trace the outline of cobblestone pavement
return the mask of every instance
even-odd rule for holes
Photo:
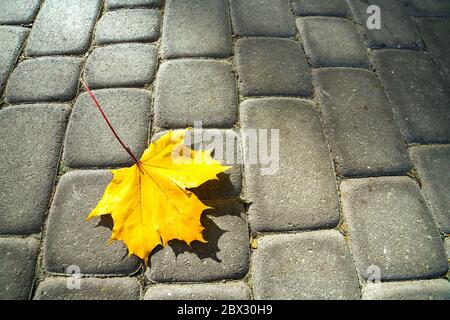
[[[450,0],[165,0],[58,0],[1,0],[0,11],[0,298],[5,299],[326,299],[450,299],[450,285],[447,281],[450,223]],[[228,182],[204,187],[205,202],[215,207],[203,215],[208,243],[188,246],[178,241],[152,255],[150,269],[144,270],[139,260],[128,256],[123,243],[107,244],[112,221],[83,221],[96,204],[112,175],[105,169],[131,165],[80,85],[83,78],[98,96],[117,131],[139,156],[158,131],[184,127],[201,120],[205,130],[230,133],[237,128],[279,128],[280,170],[274,175],[261,175],[257,166],[234,166]],[[381,8],[381,30],[367,29],[367,7],[373,3]],[[81,283],[73,274],[82,273]]]

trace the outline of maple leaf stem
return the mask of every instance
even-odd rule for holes
[[[129,147],[125,145],[125,144],[119,136],[114,128],[111,124],[99,103],[97,99],[88,86],[82,80],[81,83],[84,87],[103,117],[109,127],[117,140],[118,140],[121,145],[130,156],[137,165],[139,166],[139,161]]]

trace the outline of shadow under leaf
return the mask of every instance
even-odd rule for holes
[[[212,219],[204,215],[203,215],[201,219],[202,225],[206,228],[203,232],[204,239],[208,242],[204,243],[197,241],[192,242],[190,247],[186,242],[178,240],[172,240],[168,243],[172,249],[177,259],[180,254],[187,253],[192,253],[196,255],[201,259],[210,258],[217,262],[221,262],[217,255],[219,251],[218,242],[220,238],[226,231],[221,229],[214,223]]]
[[[207,181],[201,185],[195,188],[189,189],[200,199],[213,198],[222,196],[235,194],[235,187],[232,183],[230,178],[230,174],[224,173],[219,173],[217,176],[218,179],[210,180]]]
[[[112,232],[113,228],[113,224],[114,225],[113,221],[112,216],[108,214],[109,215],[102,215],[101,214],[100,219],[95,227],[104,227],[110,229]]]
[[[205,229],[203,232],[203,236],[207,243],[195,241],[190,246],[185,242],[177,240],[170,241],[169,243],[177,258],[181,254],[186,252],[195,254],[201,259],[210,258],[217,262],[221,262],[217,255],[220,251],[218,244],[221,237],[224,234],[229,231],[221,229],[210,217],[216,217],[228,215],[240,217],[244,210],[244,206],[240,199],[234,198],[227,199],[205,199],[201,201],[210,208],[204,211],[201,220],[201,222]],[[197,189],[192,191],[196,193]]]
[[[204,239],[208,242],[204,243],[197,241],[192,242],[190,247],[186,242],[176,239],[169,241],[169,245],[172,249],[176,257],[186,252],[194,254],[202,260],[209,258],[219,263],[222,261],[217,257],[220,250],[218,243],[223,234],[229,231],[220,228],[214,221],[214,217],[218,217],[227,215],[241,217],[241,215],[245,210],[243,202],[237,198],[227,198],[225,199],[205,199],[201,200],[203,203],[211,208],[205,210],[202,215],[201,222],[205,229],[203,232]],[[114,223],[111,215],[101,215],[96,227],[104,227],[109,229],[112,231]],[[164,249],[160,244],[154,249],[150,255],[151,256]],[[198,196],[198,188],[190,190]]]

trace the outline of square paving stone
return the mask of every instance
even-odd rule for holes
[[[35,21],[27,44],[26,51],[28,56],[60,55],[67,54],[73,54],[75,55],[84,54],[89,48],[95,23],[99,14],[102,0],[80,0],[76,1],[70,0],[53,0],[44,2]]]
[[[247,159],[245,183],[245,196],[251,204],[249,211],[249,218],[252,229],[260,231],[275,231],[325,228],[337,226],[339,219],[338,204],[335,177],[331,159],[325,138],[321,121],[315,105],[311,101],[289,98],[267,98],[246,100],[241,105],[241,122],[243,130],[249,130],[247,135],[251,135],[250,130],[269,130],[265,138],[260,132],[255,139],[259,139],[258,145],[266,142],[271,151],[273,160],[271,164],[265,164],[261,156],[257,157],[257,148],[246,140],[244,150]],[[271,129],[279,130],[277,139]],[[259,160],[252,162],[250,156]],[[272,147],[278,143],[280,147]]]
[[[146,275],[149,279],[158,282],[204,282],[227,279],[239,279],[244,277],[248,271],[249,257],[249,236],[244,207],[239,200],[229,199],[212,199],[208,201],[202,200],[205,204],[214,208],[204,211],[201,221],[205,228],[204,236],[208,243],[193,242],[190,247],[184,242],[172,240],[166,248],[154,251]]]
[[[69,167],[113,167],[129,165],[135,163],[116,139],[90,97],[87,93],[83,93],[77,99],[70,119],[66,136],[63,159],[64,164]],[[93,91],[106,115],[120,137],[139,159],[148,145],[148,132],[150,124],[150,117],[151,97],[149,91],[142,89],[105,89]]]
[[[356,21],[363,29],[366,37],[369,48],[417,48],[421,46],[421,41],[414,24],[403,5],[399,1],[385,0],[370,0],[346,0]],[[369,29],[367,26],[368,18],[372,15],[367,13],[367,10],[370,5],[376,5],[380,8],[381,14],[381,29]]]
[[[10,76],[6,89],[6,99],[7,103],[34,102],[69,101],[76,97],[78,88],[82,59],[73,57],[42,57],[40,58],[30,59],[19,63]]]
[[[447,0],[400,0],[405,6],[409,14],[416,17],[450,17],[450,2]]]
[[[159,69],[156,84],[155,109],[155,126],[163,128],[183,128],[194,125],[195,121],[201,121],[203,127],[224,128],[233,126],[237,118],[237,97],[235,76],[230,64],[224,62],[205,60],[182,59],[163,63]]]
[[[158,55],[156,47],[146,44],[131,43],[129,44],[120,44],[97,48],[92,52],[87,61],[84,77],[86,81],[91,89],[113,87],[144,87],[152,82],[156,71],[158,60]]]
[[[338,174],[345,176],[359,176],[404,174],[410,169],[410,163],[406,147],[393,116],[391,107],[385,95],[383,88],[373,72],[366,70],[347,68],[324,68],[313,70],[313,77],[320,106],[332,152],[337,166]]]
[[[156,6],[157,7],[162,5],[164,1],[165,0],[106,0],[105,4],[107,9],[111,9],[129,7],[152,7]]]
[[[195,129],[186,135],[184,142],[187,146],[190,146],[196,150],[209,150],[213,149],[213,158],[219,161],[224,165],[233,167],[218,175],[218,180],[210,180],[194,189],[194,193],[201,199],[206,199],[239,196],[242,189],[242,143],[239,131],[230,130],[208,129],[193,128]],[[152,142],[155,141],[168,131],[164,130],[156,133],[152,138]]]
[[[23,105],[4,108],[0,112],[0,223],[0,234],[7,234],[26,235],[40,232],[52,193],[54,182],[58,169],[58,165],[69,109],[69,105]]]
[[[2,0],[0,3],[0,24],[28,24],[32,22],[40,6],[41,0]]]
[[[33,298],[35,300],[138,300],[140,297],[140,284],[136,278],[106,278],[102,279],[98,278],[83,278],[79,279],[80,287],[69,289],[68,287],[68,283],[72,285],[74,281],[78,281],[78,279],[72,279],[68,277],[47,277],[39,284]]]
[[[205,284],[183,285],[157,285],[149,288],[144,296],[144,300],[247,300],[251,298],[250,291],[247,285],[242,282],[232,282],[234,283],[220,284]]]
[[[450,284],[448,280],[444,279],[437,279],[435,280],[428,280],[414,281],[370,284],[365,287],[363,291],[363,300],[450,300]]]
[[[159,39],[161,14],[159,10],[149,9],[127,9],[125,10],[109,11],[104,14],[99,21],[96,28],[95,38],[96,44],[102,44],[124,42],[138,42],[136,41],[151,42]]]
[[[379,177],[377,178],[370,178],[347,180],[341,184],[341,199],[345,221],[348,226],[348,232],[357,269],[360,275],[366,279],[372,275],[371,270],[376,266],[380,271],[381,281],[388,280],[403,280],[427,278],[435,278],[445,274],[448,268],[447,258],[443,246],[443,242],[437,229],[436,225],[416,183],[408,177]]]
[[[190,57],[200,56],[223,57],[228,57],[231,53],[231,30],[228,3],[224,0],[211,0],[207,1],[201,0],[168,0],[165,7],[161,49],[163,58]]]
[[[407,143],[435,143],[450,142],[450,99],[443,84],[437,68],[431,59],[423,53],[419,52],[399,50],[381,50],[373,52],[374,64],[391,103],[401,131]]]
[[[9,26],[0,26],[0,96],[2,95],[3,91],[6,81],[15,65],[29,31],[29,29],[21,27]]]
[[[33,238],[0,238],[0,272],[2,276],[0,278],[0,300],[25,300],[29,299],[33,286],[35,275],[39,244],[37,240]]]
[[[107,243],[111,236],[112,218],[94,219],[85,222],[86,218],[101,198],[106,187],[112,178],[112,174],[106,171],[73,171],[64,175],[59,182],[49,215],[46,236],[44,240],[44,253],[43,260],[45,271],[54,274],[67,274],[69,266],[76,266],[80,268],[80,274],[117,275],[127,275],[135,273],[140,267],[140,262],[133,256],[127,258],[127,250],[122,242]]]
[[[292,0],[292,7],[295,14],[301,16],[317,15],[320,16],[341,16],[343,17],[348,16],[348,8],[345,0]]]
[[[230,0],[230,9],[233,29],[233,33],[241,37],[250,36],[262,36],[285,37],[295,36],[296,32],[293,20],[293,15],[291,11],[289,0],[248,0],[244,1],[238,0]]]
[[[351,21],[346,19],[329,17],[309,17],[297,19],[297,23],[303,42],[306,54],[309,58],[310,62],[315,66],[338,66],[369,67],[368,51],[362,38]]]
[[[450,234],[450,150],[450,146],[446,145],[431,145],[427,146],[417,146],[410,148],[410,154],[421,183],[422,190],[441,231],[446,234]]]
[[[450,93],[450,55],[447,53],[450,52],[450,41],[448,41],[448,36],[450,33],[450,19],[431,18],[429,19],[419,19],[418,23],[422,36],[427,48],[431,53],[437,63],[449,93]]]
[[[236,43],[236,65],[239,76],[240,93],[245,96],[290,95],[308,96],[312,94],[312,90],[309,69],[306,58],[298,42],[292,40],[271,38],[249,38],[245,39],[239,39]]]
[[[272,235],[264,236],[258,240],[258,247],[253,255],[252,274],[253,289],[256,299],[308,299],[328,299],[332,300],[351,299],[359,299],[361,294],[357,275],[349,249],[342,235],[334,229],[296,234]]]

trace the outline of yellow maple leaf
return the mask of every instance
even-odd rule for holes
[[[128,248],[129,255],[134,254],[143,260],[147,266],[149,255],[156,246],[161,245],[166,246],[169,240],[177,239],[190,243],[195,240],[205,242],[202,233],[204,229],[200,221],[201,213],[209,207],[203,204],[196,195],[187,189],[197,187],[209,180],[217,178],[218,174],[230,168],[222,165],[211,157],[211,151],[193,150],[184,144],[184,139],[188,129],[175,131],[170,131],[148,147],[138,162],[130,167],[111,171],[114,177],[105,190],[103,197],[89,215],[87,220],[97,216],[111,214],[114,224],[110,241],[115,240],[122,240]]]

